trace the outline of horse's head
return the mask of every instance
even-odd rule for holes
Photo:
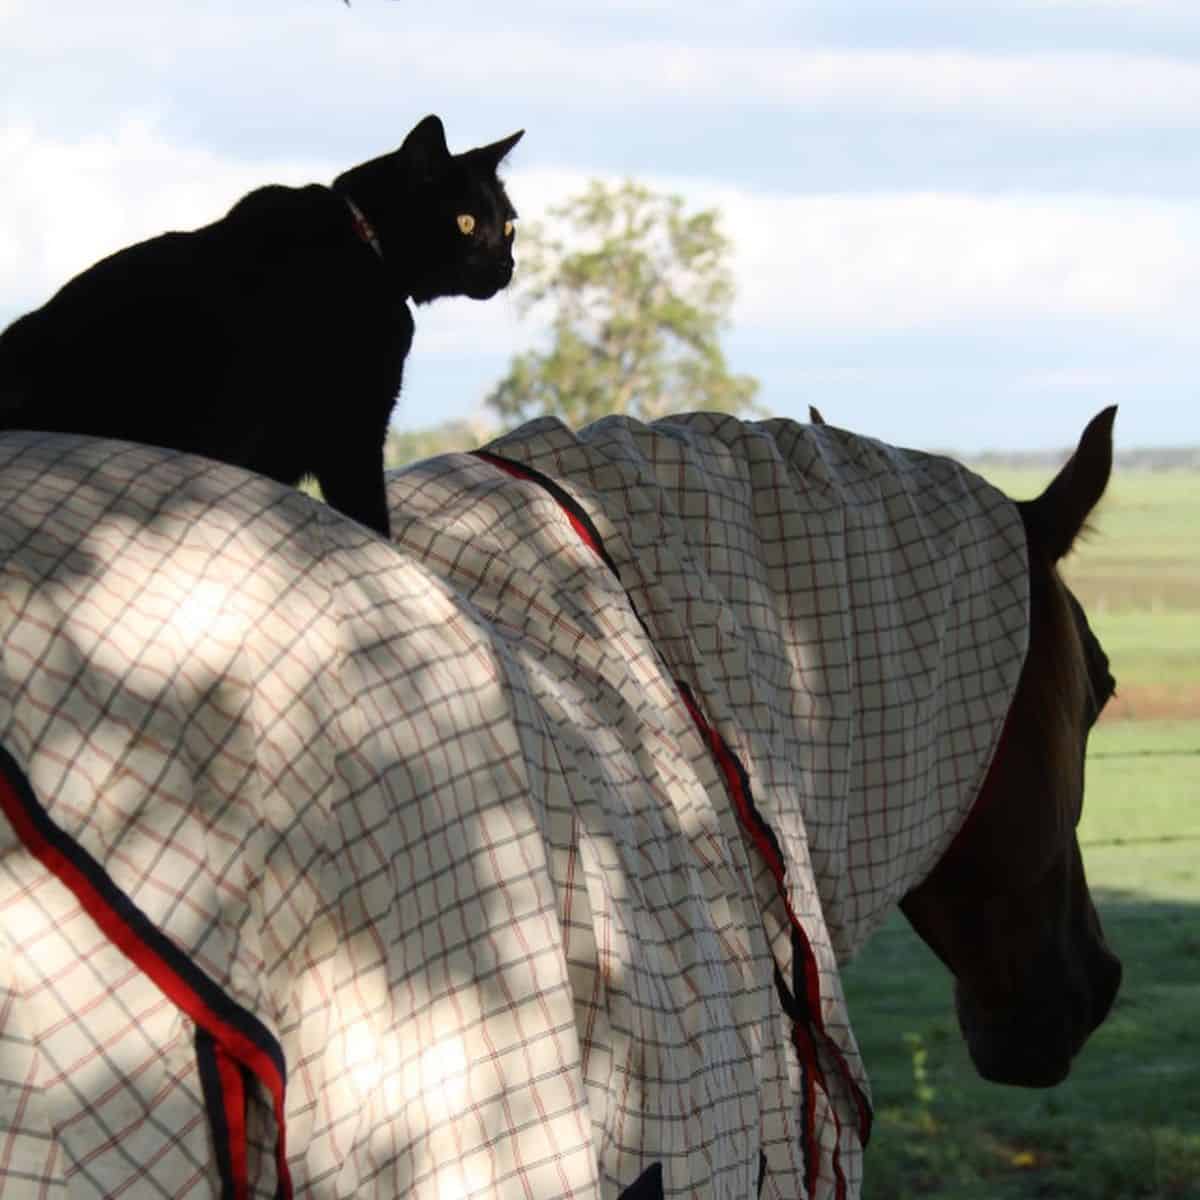
[[[1083,799],[1085,747],[1089,731],[1114,686],[1105,655],[1088,626],[1082,609],[1059,576],[1056,564],[1069,551],[1106,486],[1111,471],[1113,407],[1089,423],[1072,458],[1038,498],[1019,505],[1027,536],[1030,591],[1030,623],[1027,656],[992,765],[966,825],[928,878],[904,898],[902,908],[912,925],[955,975],[958,1018],[977,1071],[988,1080],[1028,1086],[1051,1086],[1067,1076],[1072,1059],[1108,1012],[1120,984],[1121,964],[1108,947],[1087,886],[1076,831]]]

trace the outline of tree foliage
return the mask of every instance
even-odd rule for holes
[[[515,289],[521,311],[546,309],[552,314],[550,348],[518,354],[486,402],[506,422],[515,423],[534,415],[553,414],[576,426],[613,411],[652,420],[670,411],[697,409],[737,412],[751,405],[759,384],[749,376],[731,374],[718,341],[721,328],[726,325],[735,290],[726,261],[731,246],[720,230],[717,210],[686,213],[683,197],[655,193],[632,180],[611,187],[594,180],[586,191],[549,212],[550,224],[521,228]]]
[[[485,443],[496,431],[479,419],[459,419],[422,429],[400,429],[394,426],[389,429],[384,447],[385,467],[391,469],[445,453],[470,451]]]

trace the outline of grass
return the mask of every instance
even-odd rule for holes
[[[844,973],[847,997],[876,1097],[876,1133],[866,1155],[866,1200],[1057,1198],[1069,1199],[1200,1198],[1200,558],[1200,476],[1135,474],[1115,479],[1093,533],[1066,572],[1112,660],[1121,697],[1092,736],[1088,759],[1088,794],[1080,832],[1091,887],[1111,942],[1124,961],[1125,979],[1114,1012],[1088,1043],[1065,1084],[1039,1093],[981,1082],[970,1063],[953,1014],[950,977],[897,915]],[[994,480],[1015,496],[1034,494],[1046,481],[1027,472],[994,472]]]
[[[1200,921],[1200,725],[1199,721],[1158,726],[1115,722],[1097,731],[1089,758],[1089,798],[1081,833],[1093,893],[1112,944],[1126,965],[1123,989],[1112,1014],[1086,1047],[1067,1082],[1044,1093],[996,1087],[978,1079],[958,1034],[947,973],[898,916],[843,974],[851,1013],[873,1081],[877,1113],[875,1137],[866,1158],[868,1200],[908,1197],[1200,1197]],[[924,1099],[919,1097],[913,1055],[924,1052]],[[1165,757],[1136,757],[1160,748],[1172,751]]]
[[[1084,605],[1093,626],[1112,659],[1120,688],[1112,713],[1127,720],[1153,720],[1200,715],[1200,555],[1196,549],[1200,524],[1200,476],[1193,472],[1132,472],[1116,473],[1083,541],[1064,565],[1064,575]],[[1047,482],[1048,472],[995,469],[987,472],[992,481],[1017,499],[1036,494]]]
[[[1186,716],[1200,712],[1200,611],[1168,609],[1107,612],[1093,608],[1089,612],[1091,623],[1108,654],[1118,681],[1118,693],[1112,704],[1113,714],[1129,720],[1152,720]]]
[[[1187,612],[1200,615],[1200,554],[1196,553],[1197,523],[1200,517],[1200,476],[1193,472],[1136,472],[1116,473],[1078,549],[1065,564],[1064,573],[1090,614]],[[1016,499],[1036,494],[1048,480],[1044,472],[988,471],[991,480]]]

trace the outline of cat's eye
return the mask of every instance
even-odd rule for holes
[[[469,235],[473,233],[476,223],[474,216],[467,214],[460,214],[457,218],[457,224],[462,234]]]
[[[510,219],[505,221],[504,226],[504,235],[507,237],[512,237],[514,230],[514,221]]]

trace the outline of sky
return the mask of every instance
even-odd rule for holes
[[[507,162],[506,185],[523,218],[535,218],[594,179],[635,178],[721,212],[738,290],[724,344],[731,368],[760,379],[760,402],[771,414],[802,418],[815,403],[830,422],[901,444],[965,452],[1067,447],[1099,408],[1120,404],[1116,439],[1122,448],[1200,444],[1200,5],[1193,0],[696,0],[418,4],[405,0],[173,0],[0,0],[0,327],[42,302],[73,274],[125,243],[214,220],[242,194],[263,183],[327,182],[346,167],[394,148],[425,113],[439,113],[454,152],[527,130]],[[485,303],[453,299],[422,308],[394,423],[410,429],[474,415],[515,352],[539,344],[546,332],[505,294]]]

